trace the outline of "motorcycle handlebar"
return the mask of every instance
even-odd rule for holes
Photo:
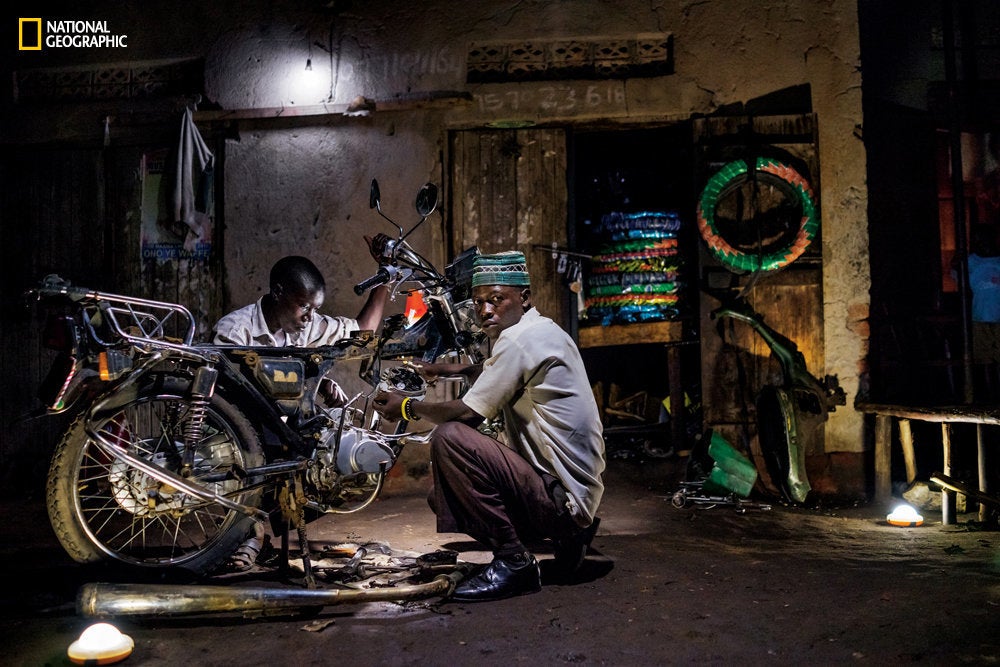
[[[67,284],[61,285],[46,284],[35,288],[29,289],[26,294],[30,297],[40,299],[49,299],[57,297],[65,297],[73,301],[79,301],[90,298],[91,299],[95,298],[98,293],[88,288],[71,286]]]
[[[379,268],[377,273],[362,281],[354,286],[354,291],[359,296],[369,289],[387,283],[392,279],[396,272],[395,267],[388,266],[384,266]]]

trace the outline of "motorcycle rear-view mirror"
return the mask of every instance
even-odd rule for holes
[[[437,186],[432,183],[427,183],[419,189],[416,199],[415,206],[417,211],[421,216],[426,218],[436,209],[438,202],[439,191]],[[373,188],[378,186],[373,185]]]
[[[377,209],[380,205],[380,192],[379,185],[376,179],[372,178],[370,189],[369,205],[371,209]]]

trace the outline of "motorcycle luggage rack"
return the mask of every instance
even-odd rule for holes
[[[140,344],[146,343],[175,346],[189,346],[193,343],[195,332],[195,321],[191,312],[183,305],[104,293],[94,291],[93,298],[107,318],[116,334],[127,341]],[[168,326],[186,330],[182,338],[169,341]]]

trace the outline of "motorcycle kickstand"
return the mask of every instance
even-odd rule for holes
[[[313,589],[317,588],[315,577],[311,563],[309,545],[306,532],[306,524],[304,511],[300,510],[296,519],[298,536],[302,559],[306,588]]]
[[[318,588],[311,563],[309,547],[305,526],[304,512],[300,512],[295,520],[304,572],[305,586],[309,589]],[[280,532],[280,570],[286,574],[291,571],[290,560],[289,529],[291,521],[283,521],[280,525],[280,529],[275,532]]]
[[[286,573],[291,570],[289,559],[289,528],[293,520],[297,531],[306,587],[314,590],[317,586],[310,558],[309,544],[306,532],[306,523],[304,507],[304,503],[291,500],[296,496],[289,491],[289,485],[283,491],[283,499],[281,513],[284,520],[280,522],[281,552],[281,569]],[[295,480],[291,481],[290,487],[297,488]],[[272,519],[272,528],[275,523]]]

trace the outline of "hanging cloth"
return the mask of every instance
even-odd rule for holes
[[[182,119],[176,154],[176,169],[173,194],[173,208],[174,222],[185,224],[188,229],[184,243],[184,249],[191,252],[196,252],[200,243],[204,249],[211,243],[214,175],[214,156],[203,139],[194,123],[192,110],[189,106],[185,111]]]

